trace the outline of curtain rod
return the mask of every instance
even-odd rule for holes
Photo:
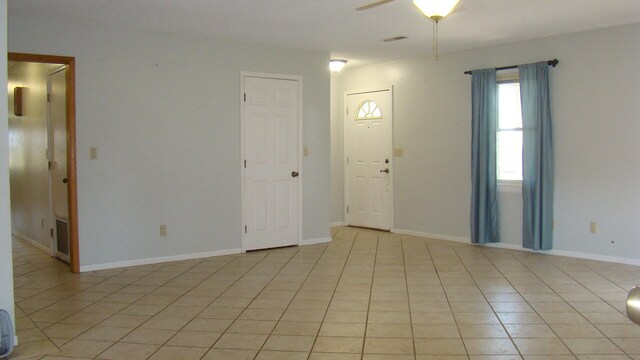
[[[514,69],[518,68],[518,65],[513,65],[511,66],[507,66],[499,67],[495,68],[496,71],[512,69]],[[547,63],[550,66],[555,67],[558,65],[559,61],[558,59],[551,59],[553,60],[548,60]],[[466,74],[472,74],[472,70],[471,70],[463,72]]]

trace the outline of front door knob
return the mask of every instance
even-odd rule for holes
[[[380,170],[381,173],[387,173],[387,175],[390,171],[389,168],[387,168],[383,170]]]
[[[299,173],[297,171],[293,171],[291,174],[292,177],[298,177],[299,175]]]
[[[62,182],[65,184],[68,183],[68,179],[67,178],[63,178]]]

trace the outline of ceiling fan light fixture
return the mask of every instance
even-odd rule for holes
[[[338,72],[343,69],[346,64],[347,64],[348,60],[340,59],[331,59],[329,65],[330,70],[334,72]]]
[[[427,17],[437,22],[451,13],[460,0],[413,0],[413,4]]]

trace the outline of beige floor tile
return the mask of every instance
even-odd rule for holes
[[[172,337],[176,332],[176,330],[150,329],[144,328],[138,328],[130,333],[119,341],[129,343],[147,344],[162,345]]]
[[[97,359],[118,360],[141,360],[146,359],[154,353],[160,346],[155,345],[126,343],[116,343],[98,356]]]
[[[283,351],[310,352],[315,340],[315,336],[305,336],[283,335],[271,335],[267,340],[263,347],[263,350],[278,351]]]
[[[413,336],[416,338],[449,339],[453,339],[460,338],[460,333],[458,328],[456,325],[436,324],[413,324]]]
[[[214,349],[209,350],[201,360],[253,360],[258,352],[259,351],[253,350],[224,349]]]
[[[411,318],[412,324],[455,324],[455,319],[452,313],[442,312],[425,313],[421,312],[411,312]]]
[[[592,325],[588,324],[550,324],[551,327],[557,335],[561,338],[601,338],[605,336],[596,328]]]
[[[627,354],[631,354],[635,356],[640,355],[640,341],[636,338],[612,338],[611,340],[621,349]]]
[[[91,358],[101,351],[98,358],[129,359],[143,358],[168,359],[228,359],[395,360],[414,359],[413,350],[418,350],[414,360],[458,359],[493,360],[591,359],[610,360],[640,357],[640,328],[624,317],[626,288],[636,285],[626,266],[524,253],[502,249],[478,248],[463,244],[358,229],[332,228],[333,243],[257,252],[246,254],[101,271],[78,276],[65,271],[61,264],[27,245],[17,242],[18,256],[14,261],[16,279],[17,325],[21,346],[16,349],[17,359],[47,356],[49,360],[68,358]]]
[[[43,332],[49,337],[62,338],[67,339],[71,339],[75,338],[87,330],[92,326],[88,325],[84,325],[64,324],[58,323],[46,328]]]
[[[155,352],[149,359],[152,360],[197,360],[202,358],[207,351],[207,349],[203,348],[186,347],[168,346],[163,346]]]
[[[336,311],[328,310],[324,319],[325,322],[340,323],[365,323],[367,320],[367,311]]]
[[[610,338],[639,338],[640,342],[640,326],[633,324],[603,324],[596,327],[606,336]]]
[[[520,352],[527,355],[556,355],[571,354],[569,350],[560,339],[530,339],[515,339],[513,340]]]
[[[258,355],[255,360],[307,360],[309,353],[307,352],[295,352],[273,351],[266,351],[262,350]]]
[[[326,322],[322,324],[320,329],[319,336],[340,337],[340,336],[347,337],[364,337],[365,333],[365,323],[332,323]]]
[[[536,313],[497,313],[498,317],[503,324],[544,324],[544,320]]]
[[[219,332],[223,332],[230,327],[234,320],[216,319],[199,319],[197,318],[190,321],[188,319],[184,319],[189,322],[184,326],[184,330],[192,331]],[[142,326],[145,327],[146,324]]]
[[[513,338],[535,338],[539,339],[552,338],[556,338],[557,336],[554,332],[548,325],[542,324],[506,324],[504,326],[509,334]]]
[[[468,353],[471,355],[503,355],[518,354],[517,349],[509,339],[464,339],[464,343]]]
[[[215,344],[214,348],[240,349],[255,350],[259,350],[267,339],[268,335],[260,334],[236,334],[226,333],[221,336]]]
[[[105,326],[124,327],[136,327],[140,325],[146,321],[150,318],[150,316],[138,315],[124,315],[116,314],[102,322],[101,325]]]
[[[222,333],[215,332],[193,331],[182,330],[175,334],[165,345],[188,347],[200,347],[209,348],[218,340]]]
[[[236,320],[226,331],[230,333],[257,334],[270,334],[275,326],[277,322],[275,321],[249,320]]]
[[[490,325],[462,324],[458,325],[462,338],[508,338],[508,335],[504,328],[500,325]]]
[[[373,354],[414,354],[414,348],[412,339],[394,338],[376,338],[368,337],[365,341],[364,353]]]
[[[369,337],[397,338],[412,338],[413,333],[412,328],[410,324],[382,324],[368,323],[366,331],[366,336]]]
[[[313,348],[313,352],[324,352],[351,353],[362,353],[364,339],[360,337],[318,337]]]
[[[401,312],[381,311],[377,312],[375,311],[370,311],[367,319],[368,323],[375,324],[411,324],[411,318],[409,312]]]
[[[465,347],[461,339],[414,339],[414,342],[416,354],[433,355],[466,355]]]
[[[361,354],[354,354],[324,353],[312,352],[309,357],[309,360],[361,360]]]
[[[362,359],[365,360],[415,360],[415,356],[413,355],[407,355],[395,354],[391,355],[387,354],[369,354],[365,353]]]
[[[81,340],[71,340],[60,348],[61,352],[60,356],[77,357],[82,357],[93,358],[104,351],[113,344],[113,342],[107,341]]]
[[[31,328],[29,329],[25,329],[16,331],[16,335],[19,337],[20,344],[24,344],[35,341],[48,339],[47,335],[44,334],[40,329],[36,328]]]
[[[272,331],[273,334],[284,335],[309,335],[316,336],[320,328],[321,324],[320,322],[296,322],[280,321]]]
[[[621,354],[622,352],[618,346],[606,338],[586,338],[582,339],[579,338],[575,339],[563,339],[564,342],[574,354],[594,355],[611,354]]]
[[[114,341],[118,341],[122,338],[129,333],[135,329],[133,328],[129,328],[115,327],[99,325],[90,329],[78,337],[78,339],[83,340],[91,340]]]

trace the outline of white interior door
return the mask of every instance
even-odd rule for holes
[[[244,173],[243,208],[245,225],[244,250],[251,250],[295,245],[299,244],[299,191],[300,187],[299,166],[299,81],[278,79],[244,76],[245,96],[243,114]]]
[[[53,216],[54,254],[68,262],[69,256],[68,222],[67,163],[66,88],[66,79],[67,71],[65,67],[60,70],[49,75],[48,84],[48,106],[50,138],[49,151],[51,190],[51,203]]]
[[[359,226],[386,230],[390,230],[391,225],[392,171],[392,133],[393,125],[392,94],[391,89],[380,91],[351,94],[347,94],[345,126],[346,130],[345,144],[346,154],[346,221],[348,225]]]

